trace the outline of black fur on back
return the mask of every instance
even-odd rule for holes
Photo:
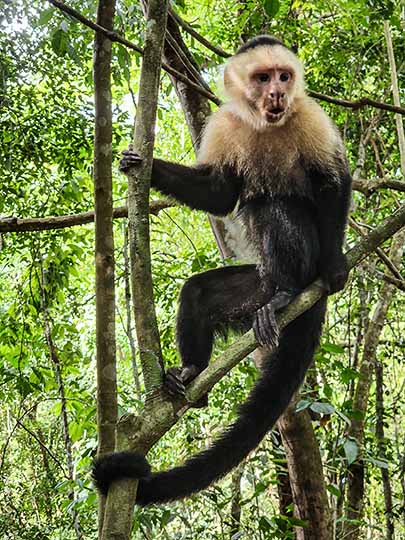
[[[259,35],[249,40],[245,43],[236,51],[235,55],[241,54],[251,49],[261,46],[271,46],[280,45],[286,48],[288,48],[282,41],[277,38],[273,36],[267,35]]]

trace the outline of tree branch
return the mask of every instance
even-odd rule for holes
[[[138,103],[135,121],[134,140],[134,147],[143,159],[139,168],[131,168],[128,172],[128,218],[132,289],[136,331],[145,386],[147,395],[162,383],[163,363],[155,310],[151,272],[150,240],[148,215],[150,183],[152,168],[156,115],[163,47],[166,29],[168,0],[150,0],[146,20],[145,45],[140,78]]]
[[[380,247],[375,248],[375,252],[380,259],[387,267],[398,280],[402,281],[402,275],[394,264],[391,260]],[[353,218],[349,218],[349,225],[357,232],[362,236],[366,238],[366,234]]]
[[[115,32],[109,30],[97,24],[83,16],[82,14],[59,0],[48,0],[53,6],[66,13],[94,31],[98,31],[104,33],[111,41],[120,43],[128,48],[133,50],[142,55],[144,54],[143,49]],[[192,81],[189,78],[177,71],[167,64],[162,63],[162,67],[165,71],[191,87],[198,92],[206,97],[210,100],[218,105],[220,104],[220,100],[213,94]]]
[[[0,233],[11,232],[16,232],[39,231],[66,228],[94,222],[94,211],[90,211],[77,214],[57,216],[53,216],[41,218],[22,218],[14,217],[0,218]],[[150,214],[156,215],[162,210],[177,205],[169,200],[157,200],[150,202],[149,209]],[[125,205],[113,209],[113,218],[126,218],[128,215],[128,209]]]
[[[252,329],[238,339],[222,354],[212,363],[186,388],[186,400],[180,398],[174,402],[170,401],[164,394],[160,395],[160,400],[156,398],[156,408],[147,412],[141,419],[128,415],[120,420],[121,430],[127,433],[128,450],[134,447],[139,448],[140,440],[143,449],[146,453],[179,418],[192,404],[204,395],[226,374],[258,346]],[[350,270],[357,265],[381,244],[390,238],[398,231],[405,226],[405,204],[391,216],[379,225],[346,253]],[[317,280],[299,295],[277,318],[278,326],[282,329],[316,303],[325,292],[321,282]]]
[[[368,106],[400,114],[405,116],[405,108],[381,102],[367,98],[362,98],[356,101],[351,101],[344,99],[335,98],[324,94],[309,90],[308,94],[316,99],[356,110]],[[59,0],[47,0],[53,5],[94,30],[102,32],[112,41],[118,42],[142,55],[143,49],[116,33],[108,30],[88,19],[75,10]],[[162,67],[165,71],[191,87],[217,105],[221,104],[219,98],[199,85],[193,82],[184,75],[170,67],[170,66],[162,62]]]
[[[373,179],[369,180],[363,179],[353,179],[353,189],[362,193],[366,196],[369,196],[380,189],[390,189],[401,192],[405,192],[405,182],[397,180],[385,179]]]
[[[355,110],[369,106],[379,109],[397,113],[405,116],[405,108],[390,104],[381,102],[365,97],[359,99],[355,101],[350,101],[345,99],[335,98],[315,91],[309,90],[308,95],[317,99],[323,101],[338,105]]]
[[[95,276],[96,298],[96,363],[97,385],[97,414],[98,442],[97,455],[101,456],[115,449],[115,428],[118,416],[115,323],[115,271],[113,219],[112,172],[112,111],[111,66],[112,44],[108,37],[101,32],[96,32],[94,36],[93,72],[95,109],[94,134],[94,164],[93,168],[95,221]],[[97,11],[97,22],[107,28],[112,30],[115,13],[115,0],[99,0]],[[99,499],[99,538],[103,527],[105,504],[106,498],[102,495]]]
[[[228,58],[233,55],[225,51],[221,48],[214,45],[201,35],[185,21],[179,16],[175,10],[171,8],[169,11],[169,15],[190,35],[207,48],[219,56],[223,58]]]

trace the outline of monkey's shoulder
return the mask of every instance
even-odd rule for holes
[[[234,155],[237,155],[238,150],[244,143],[244,127],[240,119],[236,116],[224,105],[210,116],[204,130],[203,135],[198,153],[198,161],[201,163],[209,163],[213,165],[221,166],[226,163],[232,163]]]

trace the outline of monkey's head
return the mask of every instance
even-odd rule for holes
[[[224,77],[225,91],[235,105],[238,113],[256,129],[261,130],[272,127],[285,125],[294,109],[294,99],[305,94],[304,85],[303,68],[301,63],[294,53],[279,40],[271,36],[262,35],[252,39],[240,47],[236,53],[228,62],[225,68]]]

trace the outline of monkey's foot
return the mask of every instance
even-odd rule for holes
[[[164,389],[172,396],[185,396],[186,385],[194,379],[201,371],[196,365],[192,365],[182,368],[174,367],[167,370],[164,382]],[[192,405],[195,408],[200,408],[208,406],[208,396],[207,394]]]
[[[271,299],[269,303],[264,305],[255,313],[253,321],[253,330],[256,338],[260,345],[275,348],[279,345],[279,328],[276,319],[276,312],[287,306],[293,299],[297,295],[297,291],[279,290]]]
[[[266,346],[272,348],[277,348],[279,341],[279,330],[275,316],[275,311],[272,305],[270,303],[265,305],[255,313],[253,321],[253,329],[256,339],[261,346]]]

